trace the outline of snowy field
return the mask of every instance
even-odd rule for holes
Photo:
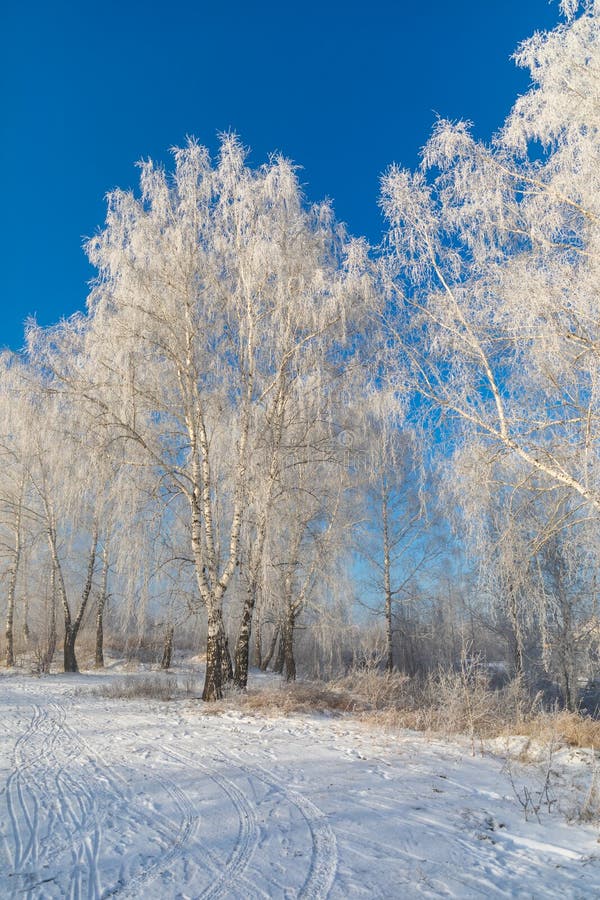
[[[544,767],[511,763],[512,781],[499,751],[472,756],[469,741],[449,743],[409,732],[391,736],[346,717],[307,716],[276,719],[229,710],[216,715],[204,715],[202,704],[190,698],[174,701],[108,699],[93,692],[112,675],[56,676],[39,679],[19,675],[0,679],[2,726],[0,737],[0,896],[24,898],[242,898],[379,898],[444,897],[594,898],[600,896],[600,848],[597,824],[567,821],[584,804],[593,765],[590,754],[563,750],[553,758],[546,801],[526,819],[520,800],[527,786],[535,801]]]

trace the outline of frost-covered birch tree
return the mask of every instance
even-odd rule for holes
[[[515,60],[530,71],[533,86],[519,100],[489,147],[474,139],[467,124],[439,122],[423,153],[421,169],[413,174],[393,166],[384,177],[382,204],[390,225],[389,275],[393,276],[397,302],[391,305],[385,322],[425,407],[438,410],[438,424],[455,424],[456,441],[469,440],[469,434],[486,443],[491,452],[518,458],[529,472],[559,488],[566,488],[595,515],[600,511],[600,428],[598,292],[600,253],[600,6],[590,1],[576,17],[576,3],[562,4],[569,19],[551,32],[535,34],[519,48]]]
[[[277,466],[278,438],[289,383],[295,380],[310,347],[324,339],[343,344],[346,316],[361,283],[351,265],[342,266],[343,242],[327,204],[306,208],[293,167],[281,157],[254,171],[245,165],[245,151],[235,137],[225,137],[215,165],[206,150],[192,141],[176,152],[172,176],[151,162],[141,165],[141,195],[116,190],[110,195],[106,226],[88,245],[89,257],[100,273],[90,300],[82,352],[85,363],[65,380],[87,403],[112,439],[133,442],[154,474],[158,495],[165,504],[175,495],[185,498],[188,514],[189,539],[198,591],[208,619],[207,665],[204,700],[219,698],[230,667],[223,617],[223,599],[233,583],[240,560],[240,540],[250,503],[250,454],[260,445],[260,436],[270,431],[270,451],[266,453],[262,492],[251,559],[258,560]],[[311,351],[312,364],[320,357]]]
[[[393,671],[397,663],[395,656],[395,636],[406,637],[402,632],[409,624],[405,611],[412,594],[417,593],[416,588],[420,571],[434,558],[437,552],[432,533],[428,536],[425,502],[424,474],[419,467],[419,443],[416,433],[404,425],[394,395],[370,385],[363,400],[361,451],[358,461],[355,503],[360,504],[355,540],[356,549],[363,562],[367,592],[366,606],[385,620],[385,664],[388,671]],[[408,654],[403,652],[402,657],[405,662]]]
[[[0,559],[6,575],[6,616],[5,620],[6,664],[9,668],[15,664],[15,642],[14,626],[19,582],[22,576],[24,551],[27,533],[31,533],[35,518],[28,506],[29,481],[28,476],[29,452],[21,365],[12,355],[4,354],[0,359],[0,466]]]
[[[32,459],[29,475],[40,518],[44,524],[52,572],[52,579],[63,614],[64,628],[63,659],[65,672],[77,672],[76,643],[92,593],[100,535],[99,515],[105,488],[94,465],[95,445],[89,442],[85,423],[72,416],[75,411],[64,398],[45,391],[41,385],[32,397],[28,412],[29,424],[32,429]]]

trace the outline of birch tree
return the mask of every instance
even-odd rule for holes
[[[337,439],[341,419],[347,416],[347,408],[342,409],[349,384],[346,372],[353,362],[352,350],[340,348],[341,318],[335,318],[321,325],[315,319],[309,332],[299,328],[299,321],[289,312],[281,335],[273,336],[275,366],[273,395],[265,399],[261,413],[263,424],[256,432],[248,490],[249,509],[242,544],[243,555],[242,576],[245,594],[235,653],[235,683],[243,689],[247,682],[251,623],[256,600],[272,562],[269,558],[268,547],[273,530],[296,529],[295,515],[304,522],[301,533],[314,516],[314,509],[306,516],[304,488],[299,487],[298,477],[304,485],[312,479],[322,484],[322,501],[326,510],[331,476],[339,480],[346,452]],[[346,320],[346,327],[354,330],[359,313],[350,296],[339,311]],[[285,507],[286,524],[282,527],[281,514]]]
[[[273,511],[273,521],[267,553],[270,592],[275,599],[275,611],[279,625],[279,664],[275,668],[284,672],[287,681],[296,680],[295,633],[300,616],[307,608],[318,609],[319,600],[327,590],[327,585],[344,545],[350,546],[351,518],[347,517],[346,495],[352,483],[345,465],[347,454],[345,444],[326,422],[311,416],[296,423],[302,437],[297,433],[285,461],[278,502]]]
[[[73,409],[63,399],[40,389],[33,394],[28,412],[29,425],[32,429],[32,450],[29,476],[37,502],[40,517],[43,521],[52,570],[52,587],[57,593],[63,614],[64,628],[63,661],[65,672],[77,672],[76,643],[92,592],[100,534],[99,514],[99,500],[105,488],[103,483],[94,478],[94,447],[87,444],[80,422],[67,420]]]
[[[438,551],[427,530],[425,503],[424,474],[419,471],[418,458],[419,449],[416,434],[404,425],[395,405],[394,397],[371,386],[363,402],[362,427],[362,450],[358,471],[357,494],[362,510],[355,536],[355,546],[368,572],[367,587],[369,596],[364,605],[384,618],[385,626],[385,666],[390,673],[395,667],[395,636],[407,623],[401,609],[415,592],[420,571],[430,563]]]
[[[0,521],[2,525],[2,535],[0,539],[0,556],[6,560],[7,576],[5,634],[6,646],[6,664],[9,668],[15,664],[14,626],[18,584],[22,571],[26,528],[33,526],[31,512],[27,506],[28,479],[27,474],[28,458],[27,454],[26,427],[23,411],[22,392],[19,388],[21,376],[19,363],[6,353],[0,359],[0,367],[2,379],[2,389],[0,397],[0,457],[2,468],[0,479]]]
[[[452,440],[458,443],[473,436],[497,454],[517,458],[526,469],[557,489],[565,488],[595,515],[600,511],[599,323],[597,314],[600,255],[600,81],[600,6],[590,1],[577,18],[574,3],[562,4],[569,19],[549,33],[537,33],[519,48],[515,61],[529,69],[533,87],[519,99],[490,147],[474,140],[466,123],[439,122],[423,153],[421,169],[413,174],[393,166],[383,179],[382,205],[389,221],[391,249],[387,271],[395,296],[382,316],[423,405],[436,412],[438,425],[455,424]]]
[[[534,687],[540,676],[557,680],[566,704],[573,709],[577,702],[577,674],[583,659],[582,627],[593,615],[594,580],[598,555],[595,517],[589,515],[587,504],[577,503],[568,488],[558,488],[529,470],[516,457],[488,460],[485,447],[472,443],[454,456],[447,468],[449,499],[458,508],[456,518],[469,556],[478,572],[479,607],[475,612],[506,644],[511,670]]]
[[[175,152],[175,169],[171,176],[150,161],[141,165],[141,196],[115,190],[110,196],[106,226],[88,245],[89,257],[100,273],[89,303],[89,317],[79,325],[80,364],[62,375],[63,385],[83,399],[111,439],[132,442],[153,473],[165,504],[175,495],[184,497],[188,510],[189,540],[199,595],[207,614],[208,627],[205,701],[221,697],[223,677],[229,670],[222,602],[236,577],[240,554],[240,539],[249,503],[249,459],[260,432],[269,427],[276,435],[283,382],[296,371],[303,349],[333,329],[338,342],[343,341],[346,311],[357,292],[348,286],[358,280],[351,266],[342,267],[343,244],[327,204],[306,208],[292,165],[279,157],[255,171],[245,165],[245,152],[235,137],[225,137],[214,166],[206,150],[192,141]],[[268,485],[255,539],[259,548],[269,505]],[[273,454],[267,460],[267,473],[272,472]]]

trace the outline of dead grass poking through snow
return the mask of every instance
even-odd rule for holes
[[[426,678],[411,678],[399,673],[384,673],[370,669],[353,671],[315,694],[322,697],[322,707],[330,696],[340,699],[329,708],[354,711],[363,722],[370,722],[388,730],[410,729],[444,735],[463,734],[470,736],[473,741],[510,735],[522,735],[545,745],[553,740],[570,747],[600,749],[600,721],[568,711],[542,711],[538,697],[531,698],[522,681],[517,679],[496,690],[492,690],[484,676],[468,671],[434,673]],[[305,689],[305,700],[309,703],[311,693]]]
[[[344,712],[355,711],[362,706],[361,701],[354,698],[348,693],[320,683],[298,683],[283,685],[277,689],[250,691],[243,697],[242,704],[244,709],[263,712],[267,710],[272,714],[278,711],[283,715],[294,714]]]
[[[587,748],[600,749],[600,721],[582,716],[576,713],[564,711],[538,713],[522,723],[521,733],[539,742],[546,743],[556,737],[562,744],[576,748]]]
[[[130,676],[111,681],[97,688],[93,693],[97,696],[113,699],[135,699],[142,698],[166,701],[173,700],[178,694],[177,677],[170,675],[149,674],[140,677]]]
[[[345,692],[337,690],[332,686],[317,682],[294,682],[244,691],[228,690],[224,699],[215,703],[203,705],[199,712],[208,715],[217,715],[226,710],[235,709],[251,715],[256,714],[272,717],[283,717],[294,715],[324,714],[353,712],[366,708],[364,702]]]
[[[337,687],[364,701],[363,720],[373,722],[390,730],[406,728],[422,731],[446,734],[467,734],[474,738],[497,736],[501,733],[505,724],[518,725],[530,715],[532,704],[520,682],[512,682],[501,690],[491,690],[485,678],[469,672],[437,672],[425,678],[412,678],[396,673],[382,673],[367,670],[350,673],[336,683]]]

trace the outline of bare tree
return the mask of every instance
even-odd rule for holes
[[[282,490],[273,514],[273,525],[267,551],[268,567],[279,639],[276,671],[284,671],[287,681],[295,680],[297,672],[294,647],[295,631],[300,616],[307,607],[316,607],[327,584],[328,573],[334,569],[344,542],[343,537],[351,531],[351,520],[346,515],[346,494],[351,483],[348,472],[344,466],[345,448],[337,439],[338,435],[323,422],[311,418],[302,421],[303,441],[295,440],[282,474]]]
[[[12,559],[9,571],[9,579],[7,595],[7,606],[5,636],[6,640],[6,666],[11,667],[15,665],[14,642],[14,618],[17,581],[21,564],[23,543],[22,534],[23,504],[25,485],[25,479],[23,475],[18,488],[18,494],[14,511],[14,517],[11,524],[13,538]]]

